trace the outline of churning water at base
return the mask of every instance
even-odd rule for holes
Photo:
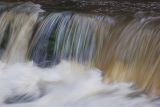
[[[48,13],[41,10],[40,6],[29,2],[27,3],[12,6],[6,9],[4,6],[0,13],[0,107],[159,107],[160,85],[159,71],[160,69],[160,31],[160,19],[159,15],[150,13],[140,12],[130,15],[122,15],[122,14],[110,16],[106,15],[87,14],[72,12],[58,12]]]
[[[101,71],[95,68],[89,68],[83,65],[68,61],[63,61],[58,65],[51,68],[46,68],[44,69],[37,67],[32,63],[7,65],[3,63],[0,64],[0,79],[0,95],[1,107],[158,107],[159,105],[155,101],[148,98],[144,93],[132,88],[132,84],[120,83],[113,83],[111,84],[107,83],[103,83],[102,80]],[[5,102],[6,104],[2,103]]]

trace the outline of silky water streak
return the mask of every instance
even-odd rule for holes
[[[48,13],[41,10],[40,6],[29,2],[26,3],[16,5],[7,9],[2,9],[0,16],[0,54],[1,58],[0,65],[0,107],[108,107],[157,107],[160,105],[158,97],[160,92],[159,83],[159,66],[160,62],[159,52],[160,47],[159,43],[160,37],[159,38],[160,17],[143,13],[139,15],[129,15],[124,16],[120,15],[106,16],[108,15],[87,14],[72,12],[58,12]]]

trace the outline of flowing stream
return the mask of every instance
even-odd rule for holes
[[[58,11],[48,12],[43,10],[40,5],[29,2],[26,2],[7,6],[5,3],[0,5],[0,107],[159,107],[160,103],[159,99],[160,93],[160,53],[160,18],[158,14],[151,12],[146,12],[138,11],[133,14],[106,14],[86,13],[71,11]]]

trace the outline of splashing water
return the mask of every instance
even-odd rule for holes
[[[159,17],[157,16],[152,17],[140,12],[132,16],[116,16],[112,17],[108,16],[102,16],[87,14],[86,15],[67,12],[62,12],[60,13],[55,13],[51,14],[44,19],[41,23],[34,37],[30,46],[30,51],[29,55],[33,61],[42,67],[53,65],[58,62],[62,59],[69,60],[73,60],[77,62],[91,66],[95,66],[99,68],[103,71],[104,77],[110,81],[132,81],[137,84],[137,86],[152,94],[154,96],[159,94],[159,84],[156,82],[159,81],[159,77],[155,76],[159,74],[159,39]]]
[[[91,14],[86,14],[71,12],[58,12],[48,13],[43,11],[40,6],[29,2],[17,5],[16,5],[7,9],[2,9],[0,16],[0,96],[0,107],[100,107],[104,107],[108,106],[115,107],[157,107],[160,105],[158,96],[160,95],[159,82],[159,70],[160,58],[159,54],[160,50],[159,39],[160,17],[156,15],[143,12],[138,12],[133,15],[112,15],[114,16]]]
[[[110,84],[106,84],[102,83],[102,78],[101,73],[97,68],[92,68],[92,69],[82,65],[73,62],[63,61],[58,65],[51,68],[46,68],[44,69],[36,67],[33,63],[23,64],[16,64],[8,66],[8,65],[1,63],[1,69],[2,71],[0,77],[0,86],[1,90],[0,97],[0,101],[9,103],[0,107],[29,107],[27,106],[34,107],[96,107],[98,106],[105,107],[109,105],[113,107],[155,107],[154,103],[147,99],[147,96],[142,93],[137,94],[133,95],[138,91],[131,88],[131,84],[120,83]],[[19,104],[13,104],[17,102]],[[31,100],[33,102],[29,102]],[[30,103],[26,103],[27,101]]]

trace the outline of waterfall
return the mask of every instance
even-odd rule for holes
[[[153,17],[140,15],[136,16],[121,16],[115,17],[96,15],[87,14],[87,15],[67,12],[61,13],[53,13],[47,16],[41,23],[33,39],[31,47],[31,59],[39,65],[43,66],[52,65],[60,60],[67,60],[74,61],[91,66],[95,66],[102,70],[105,77],[111,81],[133,81],[142,88],[148,91],[152,91],[153,85],[155,81],[159,78],[155,76],[158,72],[159,60],[159,32],[158,34],[159,26],[159,17]],[[157,94],[159,89],[155,89]]]
[[[37,18],[38,18],[38,13],[41,11],[34,5],[29,3],[29,4],[23,4],[12,9],[8,11],[3,12],[0,18],[0,28],[1,32],[0,43],[3,50],[2,55],[2,60],[6,61],[7,62],[11,62],[24,61],[27,53],[29,42],[31,38],[34,26],[35,26]],[[26,6],[28,5],[28,7]]]
[[[160,17],[156,14],[152,13],[138,12],[134,14],[118,15],[84,13],[72,11],[63,11],[61,12],[55,11],[51,13],[43,11],[40,5],[28,2],[7,7],[3,6],[0,10],[0,90],[0,106],[5,107],[85,107],[105,107],[110,104],[113,107],[157,107],[159,99],[156,99],[160,94],[159,82],[160,58],[159,54],[160,50],[160,39],[159,35],[160,25]]]

